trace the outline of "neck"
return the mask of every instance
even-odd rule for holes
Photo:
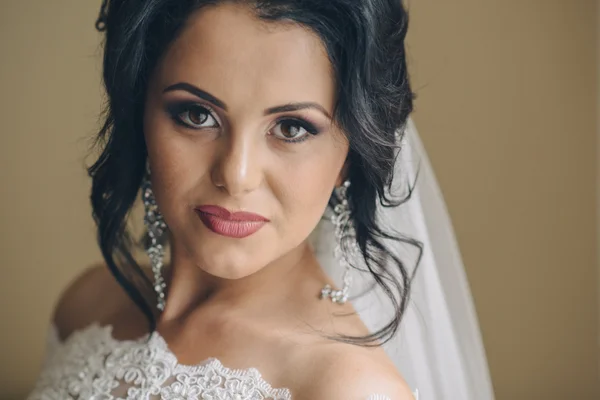
[[[317,299],[320,289],[328,280],[325,274],[321,269],[308,243],[304,241],[302,244],[257,272],[246,277],[238,279],[226,279],[213,276],[204,271],[175,247],[172,252],[171,267],[167,277],[168,291],[166,306],[160,317],[160,323],[166,323],[170,321],[181,320],[196,310],[210,305],[226,307],[231,310],[242,311],[260,310],[264,312],[272,307],[285,308],[286,304],[297,304],[298,300],[305,301],[307,296]]]

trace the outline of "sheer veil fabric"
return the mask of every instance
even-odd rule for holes
[[[411,198],[399,207],[391,208],[379,207],[378,214],[383,225],[388,229],[423,243],[424,248],[413,282],[410,301],[397,334],[384,347],[413,390],[418,390],[420,400],[494,400],[490,376],[477,318],[458,245],[443,197],[413,121],[409,120],[395,167],[394,195],[406,194],[407,184],[414,185]],[[372,278],[367,274],[353,270],[353,303],[366,325],[372,330],[382,327],[390,318],[392,304],[378,288],[365,292],[365,288],[372,287]],[[334,281],[340,282],[342,272],[333,257],[334,239],[331,223],[324,219],[314,231],[311,240],[316,254],[324,268]],[[412,273],[418,260],[419,249],[409,244],[387,242]]]

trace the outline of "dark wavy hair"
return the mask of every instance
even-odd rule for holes
[[[259,19],[272,22],[293,22],[309,28],[319,36],[326,50],[335,74],[336,91],[334,121],[347,136],[349,143],[347,177],[352,183],[347,193],[358,243],[368,272],[389,297],[394,306],[395,312],[388,324],[367,336],[341,336],[338,340],[367,346],[384,343],[396,333],[409,298],[412,276],[398,256],[388,249],[385,243],[389,239],[418,247],[421,259],[422,243],[396,233],[386,232],[376,218],[377,202],[387,207],[399,206],[410,198],[414,184],[404,197],[397,198],[391,195],[394,166],[399,148],[396,134],[402,136],[412,109],[414,97],[408,78],[404,43],[409,19],[401,0],[113,0],[104,0],[95,28],[104,33],[103,81],[107,95],[107,104],[97,142],[103,152],[88,171],[92,179],[91,203],[98,230],[98,240],[105,261],[115,278],[148,319],[151,331],[156,328],[156,300],[152,290],[152,284],[133,257],[132,250],[137,244],[127,229],[127,218],[140,190],[147,154],[142,124],[148,80],[160,57],[181,32],[188,17],[194,11],[226,1],[244,4],[251,8]]]

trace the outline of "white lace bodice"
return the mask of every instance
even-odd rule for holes
[[[212,358],[193,366],[179,364],[175,356],[169,349],[164,339],[156,332],[134,340],[123,341],[115,339],[112,334],[112,327],[93,324],[82,330],[74,332],[64,343],[60,342],[56,328],[52,327],[48,340],[48,350],[40,377],[28,400],[195,400],[292,400],[290,390],[272,388],[256,369],[234,370],[223,366],[219,360]],[[391,400],[385,396],[373,395],[367,400]]]

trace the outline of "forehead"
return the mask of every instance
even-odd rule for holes
[[[181,34],[169,48],[157,71],[162,84],[167,85],[180,81],[186,81],[197,85],[232,105],[236,102],[244,103],[251,99],[268,107],[273,105],[299,101],[317,101],[330,111],[333,105],[334,85],[332,69],[324,47],[319,37],[307,28],[288,22],[267,22],[259,20],[247,6],[227,3],[202,9],[191,16]]]

